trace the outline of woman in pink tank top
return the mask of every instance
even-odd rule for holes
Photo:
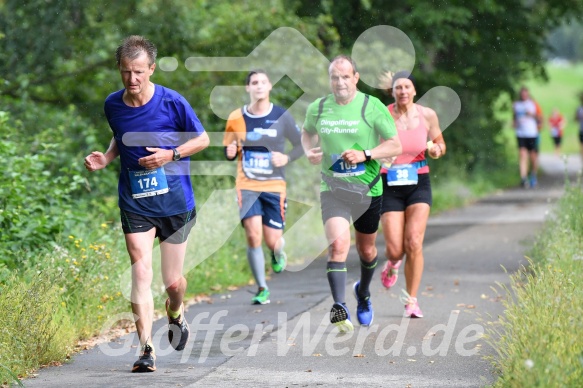
[[[381,170],[383,181],[383,201],[381,221],[386,247],[386,256],[388,260],[381,274],[382,283],[387,288],[394,286],[397,281],[399,267],[405,257],[405,274],[406,288],[401,299],[405,306],[405,317],[420,318],[424,316],[418,304],[417,297],[424,266],[423,247],[424,236],[432,202],[432,197],[428,166],[425,156],[425,150],[434,160],[442,157],[446,151],[446,146],[440,129],[437,115],[434,110],[414,103],[416,92],[414,79],[409,72],[400,72],[393,74],[389,72],[381,76],[381,87],[389,92],[395,98],[395,103],[387,106],[394,119],[403,150],[402,154],[396,157],[390,165],[384,165]]]

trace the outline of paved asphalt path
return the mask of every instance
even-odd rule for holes
[[[354,334],[339,334],[329,322],[329,312],[332,302],[325,274],[325,259],[318,259],[301,271],[289,271],[273,276],[270,285],[272,294],[271,305],[253,306],[249,304],[255,287],[245,287],[225,295],[215,295],[211,303],[191,304],[186,313],[192,332],[187,348],[181,352],[172,351],[166,339],[165,318],[154,323],[154,343],[158,353],[156,373],[132,374],[130,370],[138,352],[136,335],[131,333],[78,354],[66,365],[41,369],[35,378],[23,381],[26,387],[231,387],[321,387],[337,385],[379,387],[482,387],[496,380],[493,370],[486,357],[495,353],[483,336],[504,311],[498,284],[509,284],[509,277],[504,268],[510,273],[527,263],[524,254],[555,202],[562,195],[565,164],[554,155],[540,155],[545,174],[541,177],[538,188],[526,190],[516,188],[498,192],[472,205],[430,217],[425,243],[425,267],[419,299],[425,318],[405,320],[399,294],[404,285],[402,273],[395,287],[387,291],[381,286],[378,269],[371,287],[375,317],[371,328],[360,327],[356,322],[355,312],[356,304],[351,287],[360,272],[354,250],[349,257],[347,301],[355,326]],[[568,159],[567,168],[571,173],[580,169],[579,159],[574,156]],[[384,251],[382,236],[378,236],[379,253]]]

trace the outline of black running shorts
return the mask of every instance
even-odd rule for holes
[[[192,228],[196,222],[196,211],[193,207],[191,211],[177,215],[162,217],[149,217],[126,211],[120,209],[121,222],[124,234],[139,233],[146,232],[156,227],[156,236],[163,242],[167,242],[173,244],[179,244],[185,242]]]
[[[521,137],[517,137],[517,141],[519,149],[520,148],[525,148],[529,151],[533,151],[538,152],[539,150],[538,137],[531,138]]]
[[[333,217],[342,217],[349,221],[354,220],[354,227],[356,231],[366,234],[372,234],[377,232],[379,224],[382,200],[382,196],[371,197],[371,202],[364,205],[357,205],[337,199],[330,191],[325,191],[320,193],[322,216],[324,225],[327,220]]]
[[[382,208],[381,213],[393,211],[399,212],[404,211],[410,205],[418,203],[427,203],[430,207],[432,204],[432,194],[429,173],[418,174],[418,183],[415,185],[393,186],[388,186],[387,181],[386,174],[381,174],[383,185]]]

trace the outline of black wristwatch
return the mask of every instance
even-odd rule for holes
[[[181,159],[181,155],[180,154],[175,147],[173,150],[172,148],[173,154],[173,161],[177,161]]]
[[[371,151],[369,150],[365,150],[363,151],[365,155],[366,161],[371,161],[372,157]]]

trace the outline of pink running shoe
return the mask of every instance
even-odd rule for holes
[[[397,281],[398,277],[398,270],[402,262],[402,260],[397,261],[395,265],[389,259],[385,265],[381,274],[381,281],[384,287],[388,289],[395,285]]]
[[[405,311],[404,316],[407,318],[422,318],[423,314],[418,304],[416,297],[411,297],[405,290],[401,290],[402,292],[400,299],[405,306]]]
[[[411,298],[410,303],[405,305],[405,317],[410,318],[422,318],[423,314],[419,306],[416,298]]]

